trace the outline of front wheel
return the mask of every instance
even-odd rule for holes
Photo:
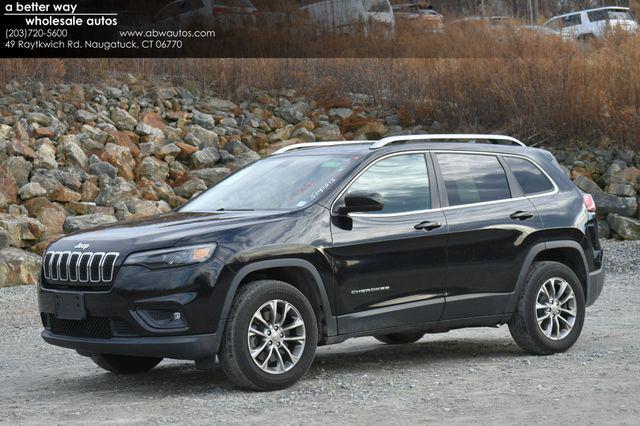
[[[308,370],[314,359],[318,338],[317,324],[313,309],[304,295],[294,287],[284,282],[265,280],[248,283],[240,289],[234,300],[227,322],[219,355],[223,370],[230,380],[239,387],[252,390],[266,391],[286,388],[299,380]]]
[[[582,330],[585,314],[585,303],[584,294],[581,283],[573,271],[565,265],[557,262],[535,262],[525,278],[524,288],[514,314],[508,324],[511,335],[517,344],[524,350],[533,354],[546,355],[566,351],[576,342]]]
[[[162,361],[162,358],[140,357],[119,355],[101,354],[91,354],[91,359],[100,367],[115,374],[137,374],[146,372],[152,369]]]

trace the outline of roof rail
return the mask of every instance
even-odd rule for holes
[[[274,152],[273,155],[281,154],[290,151],[299,149],[332,146],[363,144],[371,144],[370,149],[378,149],[393,143],[399,142],[420,141],[435,141],[458,140],[466,140],[475,143],[476,140],[488,141],[494,143],[506,142],[511,144],[525,147],[526,145],[519,140],[510,136],[500,135],[474,134],[423,134],[419,135],[407,135],[386,137],[378,141],[366,141],[368,140],[352,141],[318,142],[295,144],[284,147]]]
[[[372,144],[370,149],[378,149],[390,144],[398,142],[417,141],[426,140],[430,141],[435,140],[464,140],[473,141],[478,140],[493,141],[493,143],[506,142],[525,147],[526,145],[517,139],[509,136],[501,135],[473,134],[423,134],[421,135],[413,135],[395,136],[384,138]]]
[[[377,141],[361,140],[359,141],[341,141],[321,142],[303,143],[290,145],[279,149],[272,154],[273,155],[281,154],[289,151],[306,148],[311,148],[331,146],[345,145],[366,144],[371,144]]]

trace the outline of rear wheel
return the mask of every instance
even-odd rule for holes
[[[143,373],[151,370],[162,361],[162,358],[140,357],[119,355],[101,354],[91,354],[91,359],[100,367],[115,374],[134,374]]]
[[[266,280],[249,283],[240,289],[234,300],[226,326],[219,355],[222,367],[225,373],[233,383],[242,388],[262,391],[286,388],[296,382],[306,373],[314,359],[318,339],[316,318],[310,303],[302,293],[294,287],[284,282]]]
[[[582,329],[585,313],[585,305],[584,294],[581,283],[573,271],[565,265],[557,262],[545,262],[535,262],[527,275],[523,291],[514,314],[508,324],[511,335],[517,344],[527,352],[544,355],[566,351],[577,341]]]
[[[417,332],[413,333],[396,333],[384,335],[378,335],[372,336],[381,342],[388,344],[408,344],[413,343],[419,340],[424,336],[425,332]]]

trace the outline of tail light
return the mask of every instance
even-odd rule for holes
[[[222,7],[214,7],[213,10],[213,15],[220,15],[226,13],[226,9]]]
[[[585,208],[590,212],[595,212],[596,210],[596,205],[592,195],[588,194],[584,194],[583,197]]]

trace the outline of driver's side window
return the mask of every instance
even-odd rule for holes
[[[373,192],[378,193],[383,197],[384,207],[381,211],[374,212],[377,214],[404,213],[431,209],[429,181],[425,154],[417,154],[406,154],[390,156],[375,163],[370,167],[352,183],[347,193],[358,191]]]

